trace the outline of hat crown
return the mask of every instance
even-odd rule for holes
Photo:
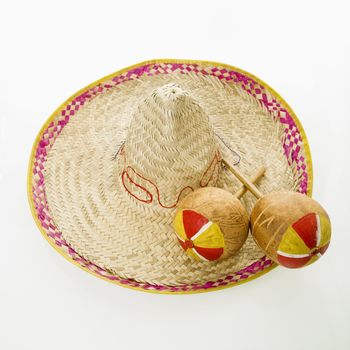
[[[124,161],[121,179],[127,192],[136,200],[165,208],[174,207],[182,197],[196,188],[215,184],[218,176],[219,169],[218,162],[219,158],[217,145],[212,127],[207,116],[202,108],[193,97],[176,84],[168,84],[154,90],[144,101],[137,106],[130,124],[123,150]]]

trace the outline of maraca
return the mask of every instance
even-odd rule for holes
[[[326,212],[319,203],[306,195],[295,192],[274,192],[264,196],[262,194],[251,181],[250,181],[234,167],[231,167],[226,161],[222,160],[223,164],[247,187],[258,200],[255,205],[251,214],[250,225],[253,237],[258,245],[272,260],[281,265],[290,268],[298,268],[311,264],[324,254],[329,245],[331,234],[331,224],[328,216]]]
[[[206,187],[197,189],[182,200],[179,204],[177,213],[174,220],[173,224],[179,243],[189,256],[197,260],[212,261],[223,259],[234,254],[241,248],[247,237],[249,229],[249,216],[246,210],[238,199],[246,192],[246,188],[242,186],[235,195],[222,189],[213,187]],[[261,168],[250,181],[255,182],[265,173],[265,168]]]

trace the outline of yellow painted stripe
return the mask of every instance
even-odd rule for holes
[[[176,233],[178,237],[184,241],[187,239],[186,236],[184,227],[183,222],[183,212],[182,210],[177,213],[173,222],[173,226]]]
[[[206,230],[202,232],[203,233],[193,240],[194,245],[198,247],[205,248],[224,248],[225,244],[224,242],[224,238],[220,228],[216,223],[212,223]]]
[[[290,225],[283,236],[278,248],[279,251],[284,252],[288,254],[295,254],[300,255],[309,254],[310,250],[306,245],[299,235],[297,233]]]
[[[191,249],[187,249],[186,252],[188,255],[189,256],[197,261],[200,261],[205,260],[207,259],[202,259],[202,257],[197,253],[196,252],[193,248],[189,248]]]
[[[321,247],[325,245],[330,241],[331,235],[331,225],[329,219],[324,215],[320,214],[319,216],[320,224],[321,237],[319,247]]]

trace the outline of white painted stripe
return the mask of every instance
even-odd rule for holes
[[[317,229],[316,233],[317,247],[319,247],[321,239],[321,225],[319,215],[316,215]]]
[[[178,233],[175,231],[175,233],[178,239],[182,241],[183,242],[185,242],[182,237],[180,237]]]
[[[210,260],[208,260],[197,252],[194,248],[191,248],[192,251],[198,256],[200,260],[208,261]]]
[[[278,254],[286,257],[295,258],[301,258],[308,257],[311,255],[307,254],[291,254],[280,251],[277,251]]]
[[[191,241],[193,241],[199,236],[213,224],[210,220],[209,222],[202,226],[200,230],[193,236],[192,235]]]

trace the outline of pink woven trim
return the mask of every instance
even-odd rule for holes
[[[67,255],[81,266],[100,276],[130,287],[167,292],[184,292],[205,290],[232,285],[249,278],[271,266],[273,262],[265,256],[242,270],[217,281],[209,281],[204,284],[195,284],[172,287],[139,282],[131,279],[124,279],[112,274],[106,270],[97,266],[79,255],[65,241],[61,233],[55,225],[50,215],[45,190],[44,175],[43,173],[48,151],[64,127],[79,109],[96,96],[126,81],[133,80],[145,75],[150,76],[161,74],[169,74],[175,72],[185,74],[192,73],[215,76],[221,80],[231,81],[239,85],[248,93],[253,96],[263,105],[267,108],[274,117],[279,119],[280,123],[284,125],[285,131],[282,144],[286,157],[290,163],[294,163],[301,177],[299,192],[307,194],[308,177],[305,160],[301,153],[302,139],[300,131],[286,108],[259,83],[239,72],[218,67],[202,67],[197,64],[190,64],[159,63],[149,64],[128,71],[115,77],[108,81],[99,84],[89,89],[69,102],[49,125],[43,133],[36,149],[34,163],[32,169],[33,173],[32,196],[37,216],[48,237]]]

